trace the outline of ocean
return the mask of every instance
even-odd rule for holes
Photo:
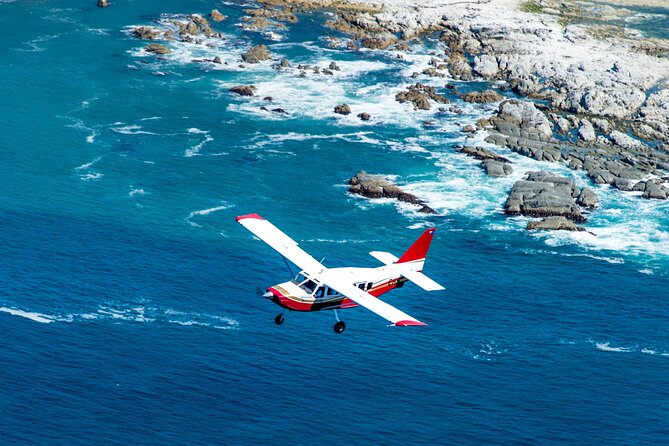
[[[395,53],[328,47],[327,10],[299,17],[299,23],[265,34],[238,27],[248,2],[121,0],[106,9],[97,8],[94,1],[0,1],[0,228],[0,442],[4,444],[393,444],[565,444],[650,445],[669,444],[669,205],[591,184],[583,173],[494,148],[514,162],[514,175],[501,179],[485,177],[477,162],[455,151],[466,140],[459,128],[489,114],[494,105],[477,106],[452,98],[464,114],[414,110],[394,100],[438,51],[438,42],[427,40],[398,60]],[[281,310],[260,296],[266,287],[290,278],[281,257],[235,222],[235,216],[256,212],[271,221],[327,266],[378,266],[368,251],[381,250],[400,255],[428,226],[438,227],[424,271],[447,290],[429,294],[411,283],[383,298],[430,326],[395,328],[364,308],[341,311],[347,332],[335,335],[333,313],[289,313],[280,328],[272,320]],[[541,169],[567,175],[595,190],[602,205],[588,215],[588,233],[529,233],[524,218],[507,218],[501,211],[509,189],[526,171]],[[140,50],[149,43],[131,37],[130,26],[165,26],[165,19],[189,13],[207,14],[216,7],[229,19],[212,25],[225,36],[206,45],[171,42],[164,60]],[[389,175],[436,210],[436,215],[418,214],[413,206],[349,196],[346,183],[359,170]],[[259,42],[268,45],[275,61],[240,67],[240,54]],[[284,56],[294,65],[340,66],[332,76],[272,68]],[[256,97],[242,98],[227,91],[239,83],[256,85]],[[446,95],[445,79],[418,78]],[[459,92],[480,89],[482,84],[454,82]],[[349,103],[352,115],[334,115],[335,104]],[[220,57],[224,64],[194,63],[191,59]],[[355,117],[361,111],[373,115],[367,123]],[[283,107],[287,115],[260,109]],[[478,134],[470,143],[487,145]]]

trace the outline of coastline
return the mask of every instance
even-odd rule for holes
[[[561,162],[576,170],[584,170],[596,184],[609,184],[618,190],[643,192],[643,198],[667,199],[669,190],[669,40],[647,38],[633,29],[625,29],[609,24],[610,17],[621,19],[633,12],[591,2],[565,3],[549,0],[428,1],[410,5],[398,0],[305,0],[294,2],[279,0],[260,0],[266,8],[283,7],[301,11],[334,7],[336,18],[329,23],[331,27],[350,36],[349,48],[361,47],[402,52],[411,51],[410,44],[423,37],[433,38],[438,34],[444,49],[443,56],[435,56],[433,66],[413,76],[426,79],[443,77],[447,73],[456,80],[489,82],[502,91],[510,92],[524,102],[519,107],[527,119],[501,116],[503,107],[487,121],[478,122],[476,131],[488,132],[487,141],[541,161]],[[658,6],[654,1],[621,1],[622,6]],[[590,23],[579,23],[579,17],[594,15]]]

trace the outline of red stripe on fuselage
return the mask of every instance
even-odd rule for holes
[[[303,312],[318,311],[325,309],[332,309],[336,308],[343,309],[359,306],[354,301],[346,297],[331,300],[325,299],[318,299],[314,301],[305,302],[297,299],[280,291],[275,287],[271,287],[267,289],[275,296],[271,299],[275,304],[292,311],[299,311]],[[402,287],[407,280],[406,278],[400,277],[383,282],[369,290],[369,294],[378,297],[395,288]]]

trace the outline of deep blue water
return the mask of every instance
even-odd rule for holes
[[[465,103],[463,116],[411,110],[393,101],[394,94],[413,81],[408,75],[428,65],[430,42],[401,61],[395,55],[327,49],[321,15],[306,16],[277,42],[236,27],[243,8],[233,3],[135,0],[99,10],[93,1],[20,1],[0,4],[0,227],[0,437],[5,444],[326,444],[330,443],[549,444],[664,444],[669,442],[669,211],[667,205],[596,187],[603,205],[590,215],[589,229],[598,234],[528,234],[523,219],[507,219],[499,213],[509,187],[527,169],[547,168],[588,184],[583,174],[497,150],[515,161],[517,171],[511,179],[487,179],[476,162],[457,154],[452,146],[464,142],[458,128],[486,113]],[[332,313],[290,314],[281,328],[272,323],[279,309],[257,295],[257,289],[288,279],[280,257],[234,222],[235,215],[260,212],[329,266],[377,264],[366,252],[379,249],[399,254],[430,224],[438,227],[425,272],[448,289],[443,293],[427,293],[410,284],[388,295],[388,301],[430,325],[423,329],[389,328],[375,315],[358,308],[341,313],[349,328],[341,337],[332,333]],[[226,34],[226,42],[213,49],[171,43],[172,53],[162,61],[140,54],[144,43],[128,37],[126,26],[154,23],[163,14],[207,13],[215,6],[231,18],[215,27]],[[345,181],[360,169],[392,175],[438,210],[440,215],[425,217],[406,207],[347,196]],[[333,77],[273,71],[270,63],[239,69],[239,54],[254,43],[267,43],[275,56],[323,67],[334,59],[343,69]],[[242,82],[258,85],[258,99],[239,99],[226,90]],[[265,94],[291,114],[286,117],[260,111]],[[331,108],[345,100],[355,111],[350,117],[334,117]],[[195,64],[190,58],[218,55],[229,65]],[[369,111],[374,119],[366,124],[354,117],[360,111]]]

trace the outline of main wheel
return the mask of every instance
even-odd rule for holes
[[[335,323],[334,328],[334,332],[338,334],[340,334],[345,331],[346,325],[343,321],[339,321]]]
[[[276,325],[281,325],[283,324],[285,319],[283,314],[278,314],[275,318],[274,320]]]

